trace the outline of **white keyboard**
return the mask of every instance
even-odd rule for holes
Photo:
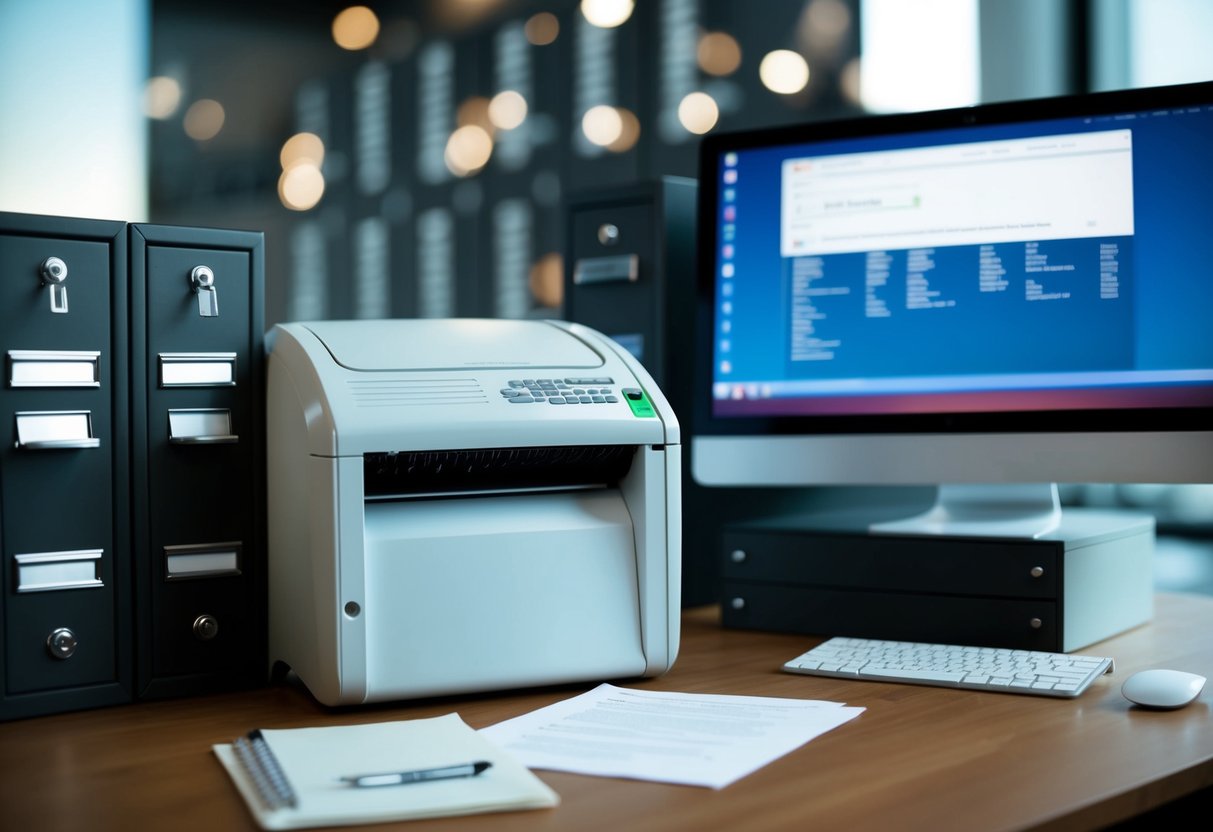
[[[1112,658],[1034,651],[840,637],[834,637],[784,664],[783,670],[794,673],[852,679],[920,684],[977,690],[1071,698],[1079,696],[1100,675],[1114,671]]]

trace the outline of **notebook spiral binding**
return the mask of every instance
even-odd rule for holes
[[[233,750],[242,767],[247,771],[261,799],[270,810],[297,806],[297,797],[278,761],[259,730],[254,730],[246,737],[237,738],[233,743]]]

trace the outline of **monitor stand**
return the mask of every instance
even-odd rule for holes
[[[1055,531],[1061,523],[1062,510],[1056,483],[1018,484],[1001,483],[997,484],[944,484],[939,486],[934,506],[922,514],[896,520],[873,523],[869,529],[874,534],[907,534],[1019,538],[1036,539]]]

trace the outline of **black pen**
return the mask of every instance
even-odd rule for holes
[[[483,772],[491,766],[491,762],[479,761],[470,763],[412,771],[357,775],[342,777],[341,780],[354,787],[371,787],[400,785],[436,780],[475,776]]]

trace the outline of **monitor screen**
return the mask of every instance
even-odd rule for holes
[[[1213,226],[1213,82],[859,119],[710,136],[700,146],[698,366],[691,467],[697,480],[710,484],[1018,482],[1203,482],[1213,480],[1213,261],[1206,249]]]

